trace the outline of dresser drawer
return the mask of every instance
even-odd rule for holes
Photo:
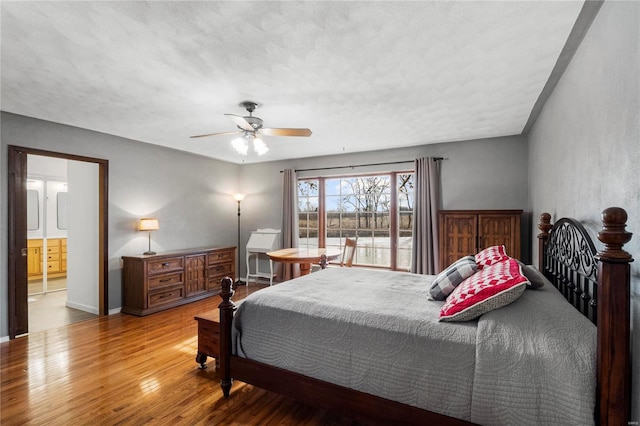
[[[148,278],[148,290],[150,291],[154,289],[162,288],[179,284],[183,284],[183,275],[181,272],[169,274],[156,276]]]
[[[47,264],[47,270],[51,272],[56,272],[60,271],[60,265],[59,261],[55,260],[57,261],[48,261]]]
[[[47,247],[47,253],[50,254],[57,254],[60,252],[59,247],[58,245],[53,246],[49,245]]]
[[[213,266],[209,266],[208,270],[208,274],[210,277],[213,276],[222,276],[222,277],[226,275],[232,274],[232,265],[231,263],[228,263],[224,264],[218,264]]]
[[[183,269],[183,257],[175,257],[149,261],[147,265],[147,270],[149,275],[169,272]]]
[[[208,254],[208,265],[215,265],[221,263],[229,263],[233,262],[235,250],[221,250]]]
[[[184,288],[181,286],[174,286],[174,287],[163,289],[165,290],[150,292],[148,295],[148,304],[149,308],[156,306],[175,302],[179,300],[184,298]]]

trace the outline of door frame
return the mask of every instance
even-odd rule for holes
[[[101,316],[108,314],[108,166],[108,160],[31,148],[8,145],[8,310],[9,316],[8,320],[9,338],[13,339],[17,336],[28,332],[27,281],[27,260],[26,256],[27,228],[26,224],[27,208],[27,155],[37,155],[98,164],[98,195],[99,199],[98,210],[98,236],[99,298],[98,309]]]

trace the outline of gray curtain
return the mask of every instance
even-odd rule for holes
[[[436,274],[439,268],[438,249],[438,212],[440,205],[440,174],[441,160],[428,157],[415,159],[414,221],[413,226],[413,245],[411,267],[411,272],[422,274]]]
[[[283,173],[283,203],[282,230],[283,248],[294,248],[299,246],[299,238],[298,219],[297,215],[298,211],[297,198],[297,178],[294,170],[290,169],[286,169]],[[277,281],[285,281],[291,279],[295,276],[293,271],[299,266],[292,264],[287,264],[281,263],[278,272]]]

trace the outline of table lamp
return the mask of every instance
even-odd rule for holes
[[[143,253],[145,255],[153,255],[157,253],[151,250],[151,231],[159,230],[159,222],[157,218],[140,218],[139,231],[149,231],[149,247],[148,251]]]

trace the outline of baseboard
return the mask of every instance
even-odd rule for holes
[[[67,300],[65,304],[65,306],[71,308],[79,310],[96,315],[99,315],[99,312],[97,308],[92,306],[85,305],[77,303]]]

